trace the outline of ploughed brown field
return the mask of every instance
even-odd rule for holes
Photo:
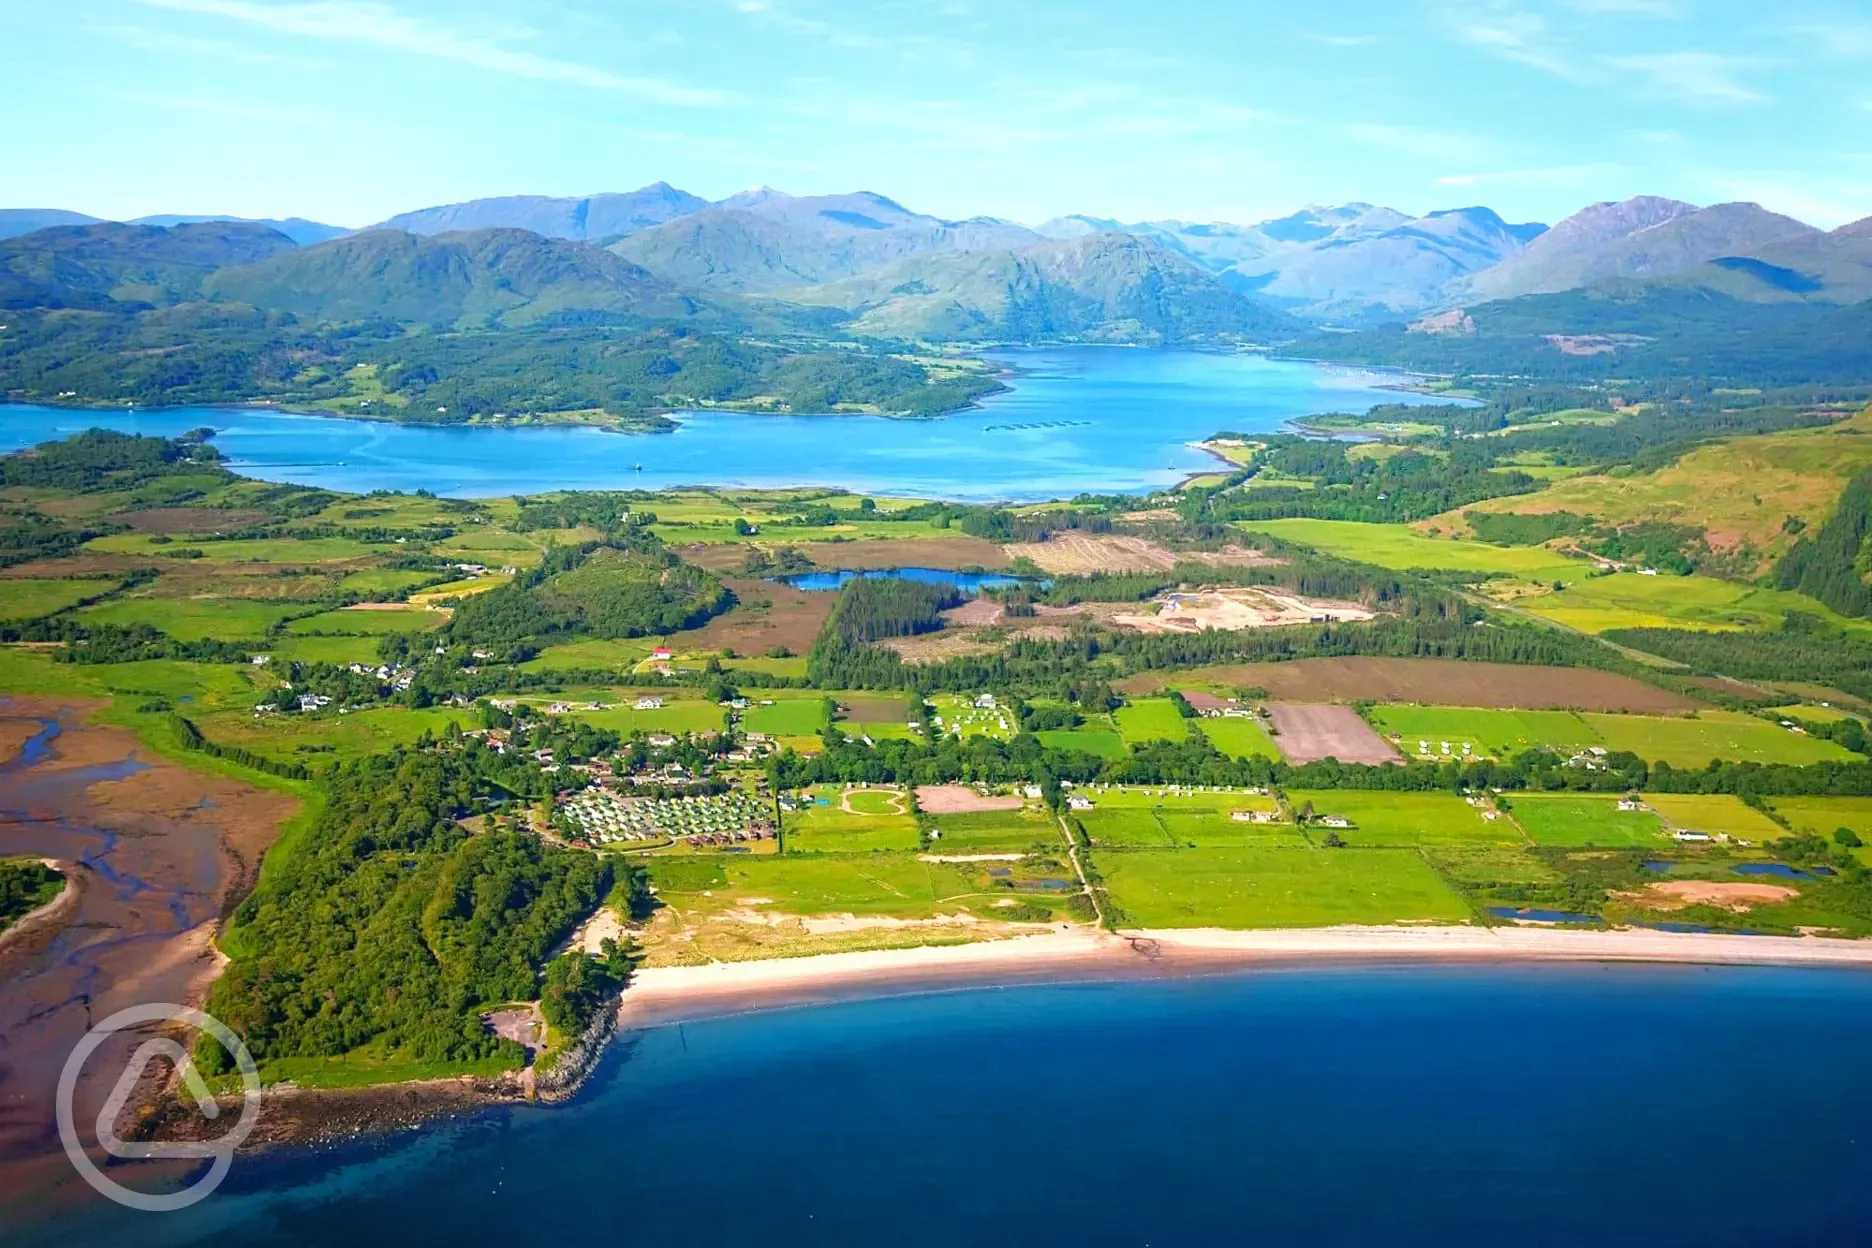
[[[675,635],[669,644],[682,649],[730,649],[742,656],[757,656],[781,645],[800,655],[809,651],[838,595],[803,591],[782,584],[756,579],[724,578],[723,583],[736,595],[737,605],[730,611],[709,621],[703,628]]]
[[[846,721],[857,724],[892,723],[907,722],[909,716],[908,697],[884,694],[875,696],[850,696],[839,699]]]
[[[922,785],[915,788],[919,808],[928,814],[953,814],[976,813],[1020,809],[1025,805],[1021,798],[1009,796],[985,796],[964,785]]]
[[[1278,703],[1269,705],[1269,713],[1277,730],[1276,743],[1289,762],[1301,764],[1333,757],[1342,763],[1377,764],[1400,762],[1398,754],[1349,705]]]
[[[1118,683],[1120,693],[1148,696],[1170,686],[1197,685],[1266,689],[1271,699],[1294,701],[1375,701],[1521,709],[1561,709],[1660,714],[1678,713],[1703,708],[1702,702],[1618,674],[1583,668],[1562,668],[1431,659],[1354,657],[1295,660],[1288,662],[1212,666],[1171,673],[1143,673]]]
[[[1006,569],[1011,561],[999,546],[980,538],[959,535],[952,537],[885,539],[865,539],[846,542],[800,542],[794,547],[821,568],[830,570],[870,571],[909,567],[955,570],[979,567],[992,570]]]
[[[265,523],[269,518],[266,512],[255,510],[211,508],[169,507],[137,510],[117,513],[109,517],[112,522],[123,524],[137,531],[162,534],[223,532],[234,531]]]
[[[1204,563],[1214,566],[1249,566],[1281,562],[1254,550],[1234,544],[1213,552],[1174,552],[1144,538],[1114,534],[1098,535],[1062,531],[1041,542],[1010,545],[1004,548],[1010,558],[1024,557],[1054,575],[1081,575],[1100,572],[1143,572],[1168,570],[1180,563]]]

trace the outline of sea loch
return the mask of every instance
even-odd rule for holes
[[[17,450],[93,427],[167,436],[210,425],[232,469],[257,478],[350,491],[426,489],[460,498],[571,489],[655,489],[704,484],[723,487],[837,486],[870,493],[970,501],[1025,501],[1166,487],[1220,462],[1187,444],[1223,430],[1266,433],[1304,415],[1365,410],[1378,403],[1446,401],[1396,389],[1407,377],[1247,355],[1109,348],[1052,348],[996,356],[1013,370],[1008,390],[967,411],[932,420],[694,412],[678,414],[682,427],[669,434],[626,435],[590,428],[474,428],[407,425],[293,414],[258,408],[184,408],[134,412],[15,405],[0,407],[0,452]]]
[[[507,1243],[539,1236],[583,1242],[794,1245],[1592,1244],[1860,1244],[1872,1213],[1872,1151],[1865,1146],[1872,1077],[1855,1057],[1872,1037],[1872,975],[1826,970],[1506,964],[1487,967],[1326,967],[1187,978],[929,993],[693,1021],[620,1035],[592,1084],[567,1107],[495,1110],[391,1137],[244,1157],[210,1201],[159,1219],[96,1207],[60,1219],[64,1242],[264,1244]]]

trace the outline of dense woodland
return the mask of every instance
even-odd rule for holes
[[[547,641],[573,637],[626,638],[673,632],[696,627],[732,604],[732,597],[714,576],[669,554],[654,538],[640,533],[617,539],[617,543],[553,548],[539,566],[506,586],[462,599],[444,635],[450,642],[522,657]]]
[[[211,993],[208,1009],[240,1033],[257,1058],[336,1056],[361,1050],[413,1061],[463,1063],[493,1057],[515,1065],[521,1056],[514,1044],[489,1034],[478,1014],[505,1002],[537,999],[551,949],[612,890],[615,867],[609,860],[548,846],[534,836],[496,830],[471,836],[459,819],[487,809],[486,797],[499,792],[482,774],[483,750],[472,748],[441,752],[401,751],[352,763],[329,777],[324,808],[289,854],[273,856],[259,889],[238,908],[223,943],[234,959]]]
[[[758,345],[686,327],[567,326],[457,333],[407,333],[393,322],[310,326],[289,314],[220,305],[188,305],[147,311],[16,311],[0,344],[0,391],[15,401],[46,401],[70,391],[91,402],[185,405],[266,399],[284,404],[330,405],[342,399],[375,419],[457,424],[493,416],[586,411],[639,419],[664,409],[767,398],[794,412],[827,412],[849,403],[903,416],[931,416],[963,406],[1000,384],[978,372],[935,380],[922,365],[890,354],[828,349],[807,343],[795,348]],[[355,399],[376,394],[371,407],[359,409]]]
[[[64,886],[64,878],[59,872],[37,860],[0,859],[0,931],[34,910],[54,900]]]
[[[1801,536],[1776,569],[1776,581],[1780,588],[1799,592],[1813,597],[1844,616],[1872,617],[1872,589],[1866,584],[1867,564],[1866,538],[1872,530],[1872,472],[1866,472],[1849,481],[1840,498],[1834,515],[1816,532]]]

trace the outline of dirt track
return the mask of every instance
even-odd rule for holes
[[[1276,741],[1287,760],[1298,765],[1332,757],[1343,763],[1380,764],[1401,761],[1396,752],[1348,705],[1290,704],[1270,704],[1269,710],[1278,733]]]

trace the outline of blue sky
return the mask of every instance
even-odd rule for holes
[[[1256,220],[1310,203],[1364,199],[1415,212],[1484,202],[1514,220],[1554,220],[1589,202],[1651,192],[1706,203],[1745,198],[1829,227],[1872,213],[1872,11],[1863,0],[1396,0],[1301,4],[1253,0],[45,0],[0,0],[0,105],[8,119],[0,207],[66,207],[111,217],[164,211],[291,215],[360,226],[405,209],[487,195],[625,190],[660,179],[713,198],[761,183],[799,194],[871,189],[944,217],[984,213],[1031,221],[1073,211],[1131,219]]]

